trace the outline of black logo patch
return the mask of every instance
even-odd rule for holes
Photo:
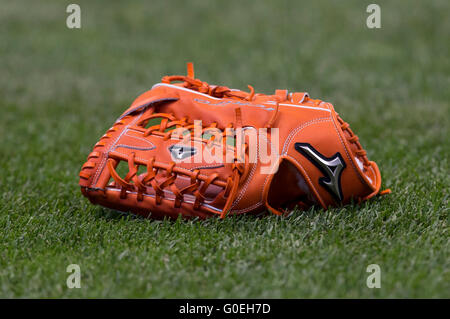
[[[295,149],[303,155],[317,167],[325,176],[320,178],[319,179],[319,184],[322,186],[339,201],[343,201],[343,197],[341,185],[341,178],[342,172],[346,167],[345,161],[343,159],[340,153],[338,152],[331,157],[325,157],[315,149],[310,144],[306,143],[295,143]]]

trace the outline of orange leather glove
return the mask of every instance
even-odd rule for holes
[[[285,90],[276,90],[274,95],[256,94],[251,86],[249,93],[220,86],[210,85],[195,78],[192,64],[188,63],[188,76],[166,76],[150,90],[139,96],[97,143],[80,173],[81,192],[93,203],[119,210],[157,218],[197,217],[204,218],[218,215],[223,218],[228,214],[260,213],[268,210],[276,214],[282,214],[295,206],[302,208],[340,206],[353,200],[361,202],[380,193],[381,177],[376,163],[369,160],[357,137],[329,103],[310,98],[307,93],[289,93]],[[128,172],[122,176],[116,171],[120,162],[125,162]]]

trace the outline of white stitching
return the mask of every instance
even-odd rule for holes
[[[242,198],[244,195],[248,187],[248,186],[253,178],[255,171],[256,171],[257,163],[254,163],[254,165],[247,179],[238,196],[233,202],[233,203],[230,209],[236,206]],[[257,145],[257,158],[259,158],[259,142]]]
[[[281,155],[284,155],[291,159],[301,167],[305,173],[308,180],[310,181],[313,188],[316,192],[318,194],[320,194],[314,186],[314,185],[307,172],[301,164],[294,158],[288,154],[287,153],[287,149],[286,145],[288,142],[288,140],[292,140],[295,135],[296,135],[305,128],[311,125],[314,125],[322,122],[326,122],[331,121],[331,119],[327,117],[325,118],[318,118],[302,124],[302,125],[298,127],[292,131],[286,140],[285,144],[283,148],[283,151]],[[264,182],[261,195],[261,201],[263,197],[264,188],[265,190],[268,180],[268,176],[267,176]],[[292,141],[289,141],[289,146],[291,142]]]
[[[261,202],[257,202],[259,203],[253,204],[253,205],[246,208],[245,208],[238,210],[231,210],[232,213],[238,214],[247,212],[259,207],[263,205],[263,203]]]
[[[106,155],[102,160],[100,164],[97,168],[93,181],[90,185],[96,185],[101,172],[103,171],[107,160],[109,158],[109,154],[111,150],[122,136],[124,134],[127,132],[127,128],[134,124],[139,120],[143,113],[140,114],[140,115],[135,118],[135,120],[126,125],[124,129],[118,137],[111,144],[107,152],[103,152],[104,155]]]
[[[338,130],[336,126],[336,124],[333,120],[333,124],[338,136],[341,143],[350,162],[358,177],[363,184],[366,184],[366,181],[361,177],[352,160],[348,152],[344,142],[343,141]]]
[[[145,139],[141,137],[136,136],[127,134],[128,132],[132,131],[140,133],[143,133],[141,132],[131,128],[127,129],[125,134],[123,135],[130,137],[146,142],[148,144],[153,146],[154,147],[156,146],[151,142],[146,139]]]
[[[294,136],[300,131],[304,129],[304,128],[313,124],[315,124],[323,122],[331,121],[331,118],[329,117],[320,117],[322,118],[317,118],[302,124],[291,132],[286,140],[284,145],[283,147],[282,154],[286,154],[287,152],[287,150]]]
[[[234,207],[239,204],[240,201],[247,191],[248,186],[253,177],[255,171],[257,166],[258,166],[256,162],[253,168],[252,172],[247,181],[245,185],[241,190],[238,197],[234,202],[232,206],[233,207]],[[271,149],[271,154],[275,153],[275,151],[278,155],[278,151],[271,142],[270,139],[267,139],[266,136],[262,135],[265,141],[270,145]],[[257,206],[265,204],[263,202],[263,195],[265,184],[263,184],[261,190],[261,197],[258,203],[257,203],[250,207]],[[257,145],[257,157],[260,158],[259,142]],[[271,176],[269,173],[266,178],[266,181],[269,176]],[[236,211],[239,212],[246,209],[243,209]],[[277,159],[278,161],[279,159],[279,154]]]

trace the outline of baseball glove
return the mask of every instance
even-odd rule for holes
[[[283,214],[295,206],[306,209],[312,206],[325,208],[346,204],[352,201],[361,202],[386,191],[380,192],[381,179],[379,170],[375,162],[369,160],[357,137],[329,103],[310,98],[307,93],[290,93],[286,90],[276,90],[274,95],[257,94],[250,85],[250,93],[214,85],[195,79],[192,64],[188,63],[188,76],[166,76],[150,90],[139,96],[97,143],[80,172],[80,184],[82,192],[92,203],[118,210],[156,218],[198,217],[203,218],[214,216],[224,217],[228,214],[260,213],[268,210],[276,214]]]

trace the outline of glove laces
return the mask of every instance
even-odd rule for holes
[[[213,185],[221,187],[223,191],[216,194],[226,200],[219,217],[224,218],[230,209],[237,194],[238,186],[247,176],[249,169],[248,149],[246,144],[243,158],[235,151],[236,147],[228,145],[226,141],[228,137],[225,131],[222,136],[225,140],[224,156],[228,148],[233,148],[234,159],[231,165],[232,173],[225,181],[220,179],[219,174],[214,173],[207,176],[201,175],[199,169],[190,170],[177,166],[176,162],[164,163],[157,162],[155,157],[145,160],[137,158],[134,152],[127,156],[128,172],[123,179],[116,170],[120,160],[111,158],[107,162],[107,168],[113,180],[110,186],[120,188],[120,198],[125,199],[131,191],[137,193],[137,201],[143,201],[149,187],[154,190],[155,205],[160,205],[165,197],[165,188],[175,195],[174,208],[180,208],[184,200],[184,194],[192,194],[195,198],[193,205],[193,210],[199,210],[201,206],[207,200],[206,193],[209,186]],[[134,129],[143,133],[144,136],[157,135],[167,140],[174,135],[178,138],[190,138],[205,143],[207,147],[214,143],[214,139],[203,137],[205,133],[218,129],[214,125],[201,128],[201,136],[194,135],[194,124],[189,124],[186,118],[178,120],[172,115],[164,113],[151,113],[138,122]],[[179,175],[190,178],[190,185],[180,189],[175,182]],[[162,118],[161,123],[148,128],[144,127],[152,118]],[[138,176],[139,166],[146,167],[146,172]],[[104,147],[102,143],[96,147]],[[182,132],[190,131],[189,135]]]

